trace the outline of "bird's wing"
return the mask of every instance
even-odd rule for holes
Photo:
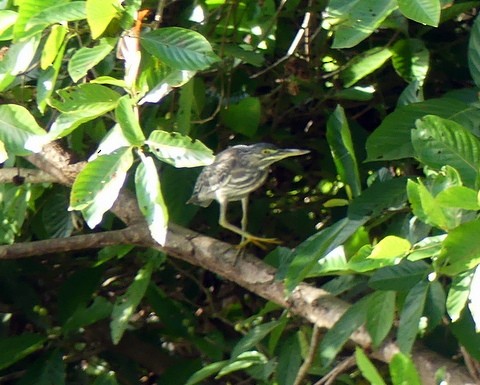
[[[192,196],[189,201],[191,203],[207,206],[209,205],[212,199],[216,199],[215,192],[227,184],[231,176],[231,171],[234,166],[236,161],[235,157],[229,156],[220,156],[223,154],[219,154],[215,160],[211,165],[205,167],[200,174],[196,182]]]

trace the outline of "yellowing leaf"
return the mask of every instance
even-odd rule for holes
[[[398,257],[402,257],[410,250],[411,246],[410,242],[406,239],[394,236],[387,236],[378,243],[374,248],[372,252],[368,258],[385,259],[389,259]]]

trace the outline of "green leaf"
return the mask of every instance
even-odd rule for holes
[[[395,178],[380,182],[379,181],[374,182],[369,188],[364,190],[361,195],[355,198],[351,203],[348,209],[348,217],[353,220],[367,220],[372,217],[382,215],[385,211],[398,209],[405,206],[407,198],[405,185],[406,186],[407,178]]]
[[[434,27],[438,26],[440,19],[441,8],[441,4],[440,0],[398,0],[398,5],[401,12],[408,18],[423,24],[429,25]]]
[[[4,144],[8,152],[14,155],[25,156],[31,153],[25,149],[25,145],[29,139],[45,135],[46,133],[37,123],[29,111],[23,106],[12,104],[0,105],[0,139]]]
[[[37,82],[37,105],[40,110],[43,114],[47,106],[47,101],[49,101],[51,96],[55,90],[56,85],[58,76],[63,62],[65,50],[67,46],[68,36],[63,40],[63,44],[58,48],[54,61],[46,70],[40,72]]]
[[[471,76],[478,88],[480,85],[480,17],[477,16],[471,28],[469,41],[468,46],[468,64]]]
[[[151,157],[141,156],[141,162],[137,168],[135,175],[135,184],[138,204],[141,211],[145,217],[152,238],[161,245],[165,245],[168,227],[168,211],[164,201],[160,187],[160,183],[156,167]]]
[[[191,127],[192,112],[194,104],[194,81],[190,80],[180,88],[179,108],[176,117],[176,125],[178,129],[178,132],[184,135],[189,135]]]
[[[402,257],[407,254],[411,247],[410,242],[406,239],[395,236],[385,236],[378,244],[374,246],[372,252],[368,258],[375,259],[394,259],[400,257]]]
[[[432,280],[429,284],[428,289],[427,296],[425,304],[424,315],[427,320],[426,331],[431,331],[441,323],[442,319],[445,315],[445,307],[446,297],[445,292],[441,283],[437,280]]]
[[[459,321],[455,322],[450,325],[451,330],[458,341],[468,352],[475,360],[480,360],[480,334],[475,329],[475,324],[469,309],[468,310],[468,306],[463,313]]]
[[[319,350],[320,357],[323,366],[329,365],[334,359],[353,332],[354,332],[365,323],[367,315],[369,301],[367,297],[361,299],[354,304],[350,306],[347,310],[334,325],[331,329],[329,329],[320,343]]]
[[[14,39],[16,43],[29,32],[26,27],[29,20],[30,20],[39,13],[43,10],[52,6],[53,5],[58,4],[59,0],[22,0],[19,4],[18,13],[18,17],[14,27]]]
[[[437,262],[440,267],[440,272],[447,275],[454,276],[477,266],[480,262],[480,245],[478,241],[478,235],[480,231],[480,219],[476,219],[472,221],[464,223],[451,230],[444,241],[440,256]]]
[[[127,147],[118,150],[110,154],[100,156],[87,164],[77,176],[73,184],[70,199],[70,210],[81,210],[90,228],[94,228],[101,221],[103,214],[112,207],[125,180],[127,171],[131,167],[133,160],[131,149]]]
[[[355,356],[357,365],[360,370],[363,377],[368,380],[371,385],[386,385],[382,378],[382,377],[373,364],[361,348],[357,346],[355,352]]]
[[[99,44],[91,48],[87,47],[83,47],[75,51],[68,63],[68,72],[73,81],[76,82],[87,75],[88,71],[103,60],[114,48],[116,43],[115,39],[105,38],[100,40]]]
[[[112,319],[110,324],[111,330],[111,337],[114,344],[118,344],[128,326],[129,321],[146,292],[151,276],[153,269],[153,262],[150,261],[138,271],[132,283],[128,288],[125,294],[118,297],[115,302],[112,313]]]
[[[109,88],[98,84],[86,83],[70,87],[57,91],[62,100],[52,100],[52,106],[61,112],[68,113],[77,113],[80,111],[90,112],[90,114],[96,116],[100,114],[103,114],[115,108],[121,95]]]
[[[343,244],[366,220],[352,220],[345,218],[313,235],[299,245],[294,251],[292,255],[292,259],[285,278],[286,291],[290,292],[306,277],[311,274],[314,267],[318,262],[322,258],[338,246]]]
[[[425,80],[429,67],[430,54],[422,40],[414,39],[403,39],[396,42],[391,49],[393,55],[392,58],[392,63],[397,73],[404,79],[409,82],[417,81],[421,86]]]
[[[431,270],[428,264],[421,261],[411,262],[407,260],[403,260],[401,263],[393,266],[387,266],[379,269],[373,273],[368,283],[371,288],[378,290],[384,290],[403,291],[408,290],[415,286],[420,281],[426,277]]]
[[[480,334],[480,268],[477,266],[470,285],[470,291],[468,305],[471,314],[475,325],[475,331]]]
[[[399,352],[400,353],[395,354],[389,364],[390,373],[393,385],[422,385],[422,382],[417,371],[413,362],[408,356]]]
[[[396,296],[395,291],[377,291],[368,296],[368,302],[366,324],[366,328],[372,339],[372,343],[374,348],[378,347],[391,330],[395,316],[395,300]]]
[[[4,91],[15,79],[16,75],[22,74],[28,71],[33,62],[36,57],[37,50],[41,40],[42,35],[38,33],[29,38],[10,45],[6,53],[0,62],[0,91]]]
[[[8,367],[25,357],[42,348],[47,339],[45,336],[39,334],[29,333],[26,333],[11,337],[3,337],[0,341],[0,370]]]
[[[0,143],[0,163],[4,163],[8,158],[8,154],[4,144],[1,140]]]
[[[17,384],[18,385],[29,385],[33,384],[38,385],[64,385],[66,376],[66,366],[61,350],[56,349],[43,355],[32,364],[30,364],[26,372]]]
[[[125,95],[119,99],[115,112],[116,121],[117,121],[122,130],[123,136],[128,140],[129,144],[136,146],[141,146],[144,142],[146,140],[139,122],[138,111],[129,95]]]
[[[430,114],[449,119],[461,124],[467,129],[472,132],[477,132],[480,120],[480,110],[473,104],[468,104],[462,101],[451,98],[446,97],[437,99],[431,99],[423,102],[415,103],[400,107],[386,117],[375,131],[367,138],[366,147],[368,156],[366,161],[387,160],[392,160],[416,156],[411,140],[411,131],[415,126],[416,120],[426,115]]]
[[[439,192],[435,197],[435,202],[442,207],[459,208],[467,210],[473,210],[475,211],[480,210],[480,205],[478,201],[477,193],[475,190],[462,186],[453,186]]]
[[[195,141],[188,137],[175,132],[169,132],[158,130],[153,130],[146,142],[153,154],[159,159],[176,167],[193,167],[204,166],[212,163],[214,158],[212,151],[199,141]]]
[[[179,70],[202,70],[207,68],[214,63],[220,60],[213,52],[212,48],[207,39],[197,32],[179,27],[167,27],[148,32],[142,35],[140,39],[141,44],[145,50],[172,68]]]
[[[121,95],[107,87],[97,84],[87,83],[57,91],[62,100],[51,99],[52,106],[62,112],[52,125],[48,135],[53,139],[56,139],[68,135],[81,124],[101,116],[115,108]]]
[[[418,333],[420,320],[424,310],[428,289],[428,284],[424,279],[415,285],[407,294],[403,308],[400,315],[399,325],[397,333],[397,344],[402,353],[409,354]]]
[[[10,10],[0,10],[0,41],[12,40],[13,36],[13,29],[15,24],[18,17],[18,13]]]
[[[331,0],[326,9],[326,14],[325,21],[329,24],[335,26],[334,40],[331,48],[350,48],[356,45],[375,31],[380,25],[397,7],[396,1],[390,0],[383,1],[371,0],[355,0],[351,1]]]
[[[255,136],[257,132],[261,117],[261,105],[259,99],[256,97],[248,97],[241,100],[237,104],[232,104],[220,111],[220,117],[223,124],[235,132],[251,138]]]
[[[413,262],[419,260],[427,258],[434,258],[439,255],[441,249],[442,243],[446,236],[446,234],[441,234],[443,235],[428,237],[424,238],[413,246],[411,253],[408,256],[408,260]]]
[[[81,329],[93,324],[101,320],[107,319],[111,314],[113,306],[106,298],[98,296],[94,298],[92,303],[87,307],[81,307],[77,308],[70,318],[65,323],[62,328],[62,331],[67,334],[72,332],[73,333],[77,332]]]
[[[417,129],[412,131],[412,143],[418,158],[421,162],[435,169],[439,169],[446,164],[455,168],[460,174],[465,185],[469,187],[475,186],[478,175],[478,169],[480,162],[480,144],[478,139],[461,125],[453,121],[441,118],[437,116],[429,115],[418,120],[416,124]]]
[[[93,268],[86,268],[75,272],[63,283],[58,292],[58,315],[60,323],[65,323],[78,308],[85,307],[91,301],[93,294],[100,284],[100,280],[104,271],[103,267],[97,267]]]
[[[199,383],[209,377],[212,376],[218,372],[230,362],[226,360],[224,360],[207,365],[193,374],[188,380],[185,385],[193,385]]]
[[[356,83],[382,66],[392,55],[392,53],[390,49],[380,47],[376,47],[362,53],[360,56],[356,56],[347,64],[345,69],[341,73],[341,77],[344,83],[344,87],[347,88],[352,86]]]
[[[240,339],[232,350],[231,357],[234,358],[238,356],[242,353],[249,350],[254,347],[277,327],[281,324],[281,321],[272,321],[267,323],[261,324],[253,328],[244,336]]]
[[[407,185],[407,190],[408,196],[414,215],[424,222],[433,226],[443,229],[447,229],[452,227],[447,218],[443,209],[435,200],[433,196],[421,182],[417,183],[411,180],[408,180]]]
[[[47,69],[53,62],[58,54],[61,47],[64,43],[65,38],[68,31],[63,25],[54,25],[52,27],[41,54],[41,58],[40,65],[43,70]]]
[[[26,28],[28,29],[40,24],[45,26],[53,24],[58,24],[70,21],[82,20],[86,18],[86,1],[69,1],[67,2],[63,2],[52,4],[49,8],[44,8],[34,16],[28,20]]]
[[[457,322],[460,318],[462,313],[466,306],[470,292],[470,287],[473,277],[474,272],[470,270],[461,273],[453,277],[451,285],[447,296],[446,305],[447,312],[450,317],[452,322]]]
[[[347,120],[343,108],[338,105],[333,113],[329,118],[327,122],[327,130],[326,135],[338,174],[343,182],[350,187],[353,197],[360,195],[361,191],[361,184],[358,166],[351,135]]]
[[[278,385],[293,385],[299,369],[302,363],[301,346],[300,346],[298,334],[292,334],[283,339],[279,345],[278,363],[276,377]]]
[[[233,372],[246,369],[252,366],[262,364],[266,364],[268,360],[265,355],[259,352],[255,351],[251,351],[249,352],[245,352],[241,354],[233,360],[228,364],[223,367],[218,373],[217,378],[220,378]]]
[[[118,11],[119,4],[117,0],[86,0],[86,15],[87,21],[92,33],[92,38],[95,39],[99,37],[106,29],[115,16],[117,15]]]

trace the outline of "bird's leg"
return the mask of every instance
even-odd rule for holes
[[[246,197],[241,199],[242,209],[241,229],[227,221],[226,216],[227,206],[228,202],[226,201],[220,203],[220,217],[219,224],[224,227],[242,236],[241,242],[238,246],[239,249],[243,249],[248,243],[252,243],[261,248],[266,249],[265,243],[281,244],[281,242],[274,238],[266,238],[258,237],[248,233],[247,229],[248,207],[248,197]]]
[[[248,206],[249,200],[248,196],[243,198],[242,197],[241,203],[242,207],[242,211],[241,228],[242,232],[247,233],[247,226]],[[241,244],[245,242],[246,238],[245,235],[242,235],[241,242]]]

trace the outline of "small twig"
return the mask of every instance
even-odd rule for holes
[[[328,373],[321,379],[314,384],[315,385],[331,385],[339,375],[349,368],[354,365],[356,361],[354,356],[352,355],[341,362],[336,366]]]
[[[300,42],[305,33],[307,28],[308,28],[311,16],[311,12],[306,12],[300,28],[297,33],[290,46],[286,54],[275,62],[269,66],[262,70],[250,76],[251,79],[256,78],[262,75],[278,65],[289,58],[297,49]]]
[[[320,339],[320,328],[315,324],[313,328],[309,351],[307,356],[304,362],[300,368],[298,372],[295,380],[294,385],[300,385],[307,375],[310,368],[314,360]]]
[[[158,28],[161,24],[163,20],[163,13],[165,6],[166,0],[159,0],[158,2],[157,9],[155,14],[154,21],[152,24],[152,28],[154,29],[158,29]]]

